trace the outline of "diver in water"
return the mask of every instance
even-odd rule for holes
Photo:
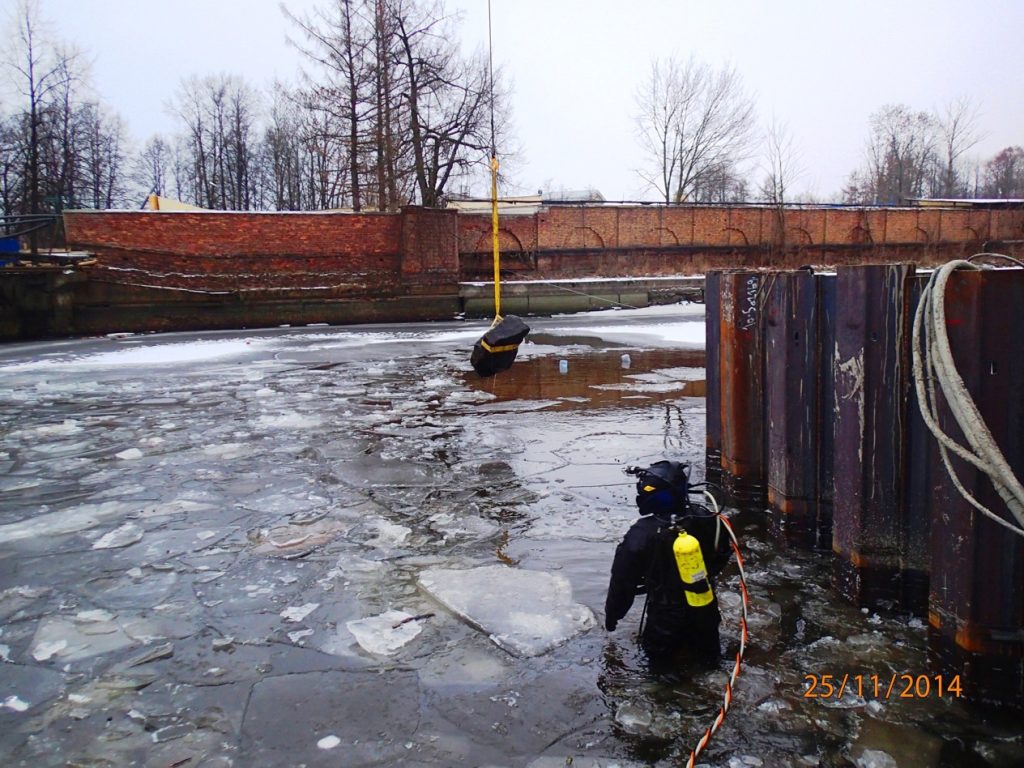
[[[718,518],[709,509],[690,500],[689,465],[680,462],[660,461],[645,469],[630,467],[626,471],[637,476],[637,506],[641,518],[632,525],[616,549],[605,608],[605,628],[611,633],[629,610],[638,594],[646,594],[645,615],[641,619],[640,643],[657,670],[687,657],[709,666],[716,665],[720,657],[719,632],[720,614],[712,583],[729,558],[728,536]],[[694,550],[700,557],[693,560]]]

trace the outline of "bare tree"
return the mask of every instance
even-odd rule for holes
[[[760,192],[762,199],[771,204],[775,212],[776,241],[780,246],[784,246],[786,229],[785,212],[791,186],[803,172],[798,151],[787,125],[773,118],[768,126],[765,137],[764,175]]]
[[[170,181],[169,174],[173,161],[173,150],[166,140],[158,135],[154,135],[148,140],[135,160],[135,168],[133,177],[137,184],[149,194],[167,195]]]
[[[396,4],[397,35],[401,51],[409,115],[409,132],[414,163],[414,173],[421,204],[431,208],[440,204],[450,182],[486,162],[491,144],[490,127],[490,83],[486,58],[481,53],[469,60],[463,59],[452,41],[454,37],[440,8],[417,9],[414,2],[403,3],[399,0]]]
[[[740,77],[734,69],[724,67],[716,70],[691,58],[683,65],[671,59],[653,61],[650,75],[638,93],[636,118],[641,144],[649,159],[647,168],[638,172],[642,179],[659,192],[667,202],[693,200],[697,190],[722,187],[714,180],[723,178],[724,172],[748,158],[753,137],[754,102],[744,91]]]
[[[54,135],[55,124],[52,118],[55,108],[55,97],[63,90],[68,93],[72,82],[76,76],[78,52],[69,48],[63,48],[47,39],[45,25],[41,19],[38,3],[33,0],[20,0],[14,15],[17,32],[14,46],[6,52],[5,63],[16,90],[24,100],[20,117],[16,122],[19,130],[7,137],[20,145],[17,152],[24,164],[20,180],[22,191],[16,195],[7,195],[8,200],[17,200],[20,213],[38,214],[61,203],[60,192],[55,192],[46,176],[46,149],[50,150],[50,161],[59,142]],[[37,232],[32,232],[30,247],[34,254],[38,248]]]
[[[370,127],[376,100],[373,77],[373,57],[376,53],[373,31],[377,25],[375,12],[373,22],[368,21],[364,2],[360,0],[334,0],[327,9],[317,9],[312,17],[298,17],[282,7],[287,17],[299,27],[307,42],[299,48],[308,59],[320,68],[323,78],[311,84],[311,96],[332,113],[342,127],[347,140],[348,175],[352,209],[360,211],[363,203],[364,167],[362,161],[364,138]]]
[[[936,117],[926,112],[913,110],[905,105],[885,105],[870,116],[871,133],[866,150],[866,166],[852,175],[843,193],[848,202],[876,204],[900,204],[910,198],[922,197],[931,193],[939,161],[937,151],[939,125]]]
[[[989,197],[1004,199],[1024,199],[1024,148],[1017,146],[1012,146],[1003,149],[984,166],[984,194]]]
[[[83,202],[98,209],[114,207],[123,203],[125,196],[122,168],[126,157],[124,124],[119,116],[106,114],[98,104],[85,104],[80,112],[81,143],[78,152],[81,169],[81,198]]]
[[[938,118],[938,128],[943,162],[941,176],[934,193],[944,197],[954,197],[966,194],[968,186],[966,169],[961,167],[964,155],[980,141],[982,137],[977,128],[978,111],[969,97],[961,96],[947,104],[942,114]]]
[[[227,75],[194,77],[184,79],[171,108],[185,126],[191,169],[186,187],[193,202],[204,207],[234,210],[247,210],[253,206],[253,160],[257,151],[256,123],[260,107],[257,93],[240,78]]]

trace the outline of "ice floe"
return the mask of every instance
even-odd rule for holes
[[[571,584],[563,575],[493,565],[461,570],[439,568],[422,571],[418,580],[420,587],[437,601],[486,634],[500,647],[516,656],[536,656],[553,649],[578,633],[588,630],[595,625],[595,617],[589,608],[573,601]]]
[[[346,626],[361,647],[368,652],[377,655],[392,655],[422,632],[421,623],[412,615],[400,610],[390,610],[378,615],[347,622]]]

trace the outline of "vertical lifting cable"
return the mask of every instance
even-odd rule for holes
[[[497,325],[501,320],[500,295],[500,270],[499,225],[497,195],[497,177],[499,166],[496,151],[496,138],[494,108],[494,81],[491,0],[488,0],[488,34],[490,118],[491,158],[490,159],[491,181],[492,237],[495,318],[493,324]]]

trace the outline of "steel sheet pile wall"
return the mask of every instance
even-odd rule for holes
[[[765,273],[749,271],[737,271],[720,273],[719,350],[719,403],[721,434],[721,481],[727,502],[739,506],[763,507],[766,497],[765,470],[764,412],[763,297]]]
[[[997,704],[1013,703],[1024,708],[1024,540],[973,509],[956,490],[942,465],[935,469],[931,539],[931,573],[929,621],[929,651],[944,676],[959,674],[969,697]],[[950,277],[945,302],[950,346],[960,374],[990,431],[1017,478],[1024,478],[1024,318],[1024,270],[1001,270],[981,272],[956,272]],[[1006,507],[987,478],[972,466],[953,456],[952,463],[966,489],[987,508],[1006,515]],[[945,432],[962,444],[963,436],[946,407],[939,423]]]
[[[913,315],[926,280],[910,264],[840,268],[837,276],[792,272],[721,272],[708,276],[708,478],[720,472],[727,504],[769,509],[773,531],[785,544],[832,549],[834,589],[856,605],[901,608],[929,618],[929,661],[934,673],[959,676],[968,699],[1024,707],[1024,540],[976,512],[956,491],[942,463],[936,443],[919,414],[914,391],[911,351]],[[954,273],[945,304],[952,351],[967,387],[1017,476],[1024,477],[1024,294],[1024,269]],[[965,485],[986,505],[1005,514],[1005,507],[982,472],[954,459]],[[943,414],[943,428],[963,441],[952,417]]]
[[[720,345],[721,273],[713,272],[706,275],[705,284],[706,341],[705,348],[706,392],[706,465],[705,480],[720,487],[722,478],[721,451],[722,430],[720,386],[720,368],[721,364]]]
[[[814,548],[831,547],[832,492],[826,493],[822,481],[831,478],[831,440],[827,441],[828,452],[823,451],[823,435],[831,433],[832,413],[824,408],[825,398],[831,387],[831,375],[823,376],[824,370],[830,373],[834,342],[830,324],[821,324],[828,313],[819,310],[819,305],[828,306],[830,292],[825,286],[834,286],[835,275],[817,275],[802,271],[774,273],[768,279],[765,337],[765,361],[767,467],[768,504],[772,514],[772,527],[776,537],[789,543]]]
[[[915,270],[912,265],[878,265],[838,270],[835,373],[834,489],[833,584],[841,594],[858,605],[902,604],[901,547],[904,537],[907,428],[910,379],[910,323],[907,285]]]

